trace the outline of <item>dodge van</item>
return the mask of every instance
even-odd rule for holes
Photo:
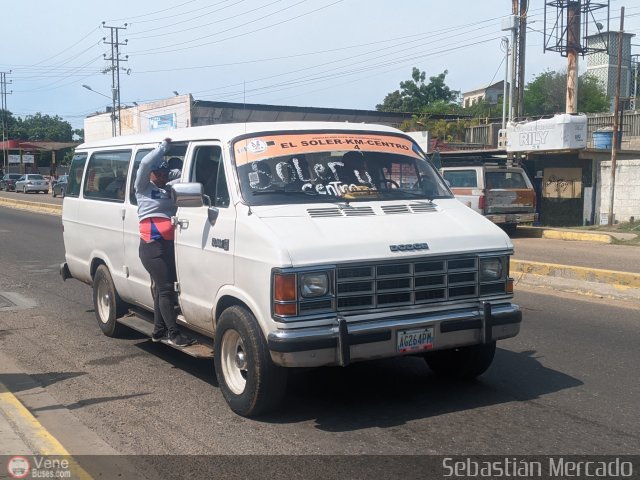
[[[247,417],[275,408],[285,393],[288,370],[294,367],[346,366],[353,362],[408,355],[423,357],[435,374],[458,378],[473,378],[483,373],[492,363],[497,341],[518,334],[522,317],[519,307],[512,303],[513,281],[509,274],[509,258],[514,249],[508,236],[498,227],[457,200],[420,147],[400,130],[380,125],[319,122],[273,122],[206,126],[114,138],[79,145],[73,157],[63,204],[65,262],[60,266],[63,279],[74,278],[92,286],[97,323],[106,336],[116,336],[127,326],[151,335],[153,302],[150,280],[138,257],[139,236],[134,181],[140,160],[168,135],[173,140],[166,159],[178,157],[183,165],[180,180],[171,190],[178,211],[174,218],[177,279],[175,286],[179,324],[199,339],[198,344],[181,348],[186,354],[213,358],[220,389],[233,412]],[[108,188],[119,175],[125,177],[123,192]]]

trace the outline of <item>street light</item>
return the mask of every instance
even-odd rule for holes
[[[102,93],[94,90],[89,86],[85,84],[83,84],[82,87],[95,93],[103,96],[110,99],[112,98],[107,95]]]
[[[100,92],[94,90],[88,85],[82,83],[82,87],[93,92],[97,94],[111,99],[114,106],[117,92],[114,88],[113,93],[113,97],[109,97],[109,96]],[[116,128],[116,115],[113,105],[112,108],[111,114],[112,128],[112,136],[115,137],[117,129]]]

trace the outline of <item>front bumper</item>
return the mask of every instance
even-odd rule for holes
[[[49,186],[45,184],[46,185],[24,185],[18,189],[21,191],[34,192],[39,192],[47,190],[48,191],[49,190]]]
[[[483,302],[476,307],[397,317],[388,319],[354,322],[350,323],[338,315],[333,325],[295,329],[280,329],[270,333],[267,340],[272,359],[278,365],[290,367],[314,367],[328,365],[346,365],[352,362],[405,355],[397,351],[397,335],[400,331],[425,327],[433,327],[434,335],[432,351],[448,349],[469,345],[484,343],[517,336],[523,316],[518,306],[510,303],[495,303]]]

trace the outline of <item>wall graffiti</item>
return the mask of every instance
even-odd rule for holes
[[[543,186],[544,184],[543,195],[546,198],[561,198],[565,199],[574,198],[581,198],[582,194],[582,172],[580,168],[548,168],[544,170]]]

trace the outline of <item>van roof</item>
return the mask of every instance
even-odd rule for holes
[[[328,122],[294,121],[292,122],[264,122],[220,124],[158,131],[148,133],[122,136],[83,143],[76,148],[77,150],[103,147],[158,143],[168,136],[174,142],[209,140],[229,141],[233,138],[248,133],[255,133],[279,131],[337,130],[386,132],[393,133],[404,133],[392,127],[376,124],[340,122]]]

